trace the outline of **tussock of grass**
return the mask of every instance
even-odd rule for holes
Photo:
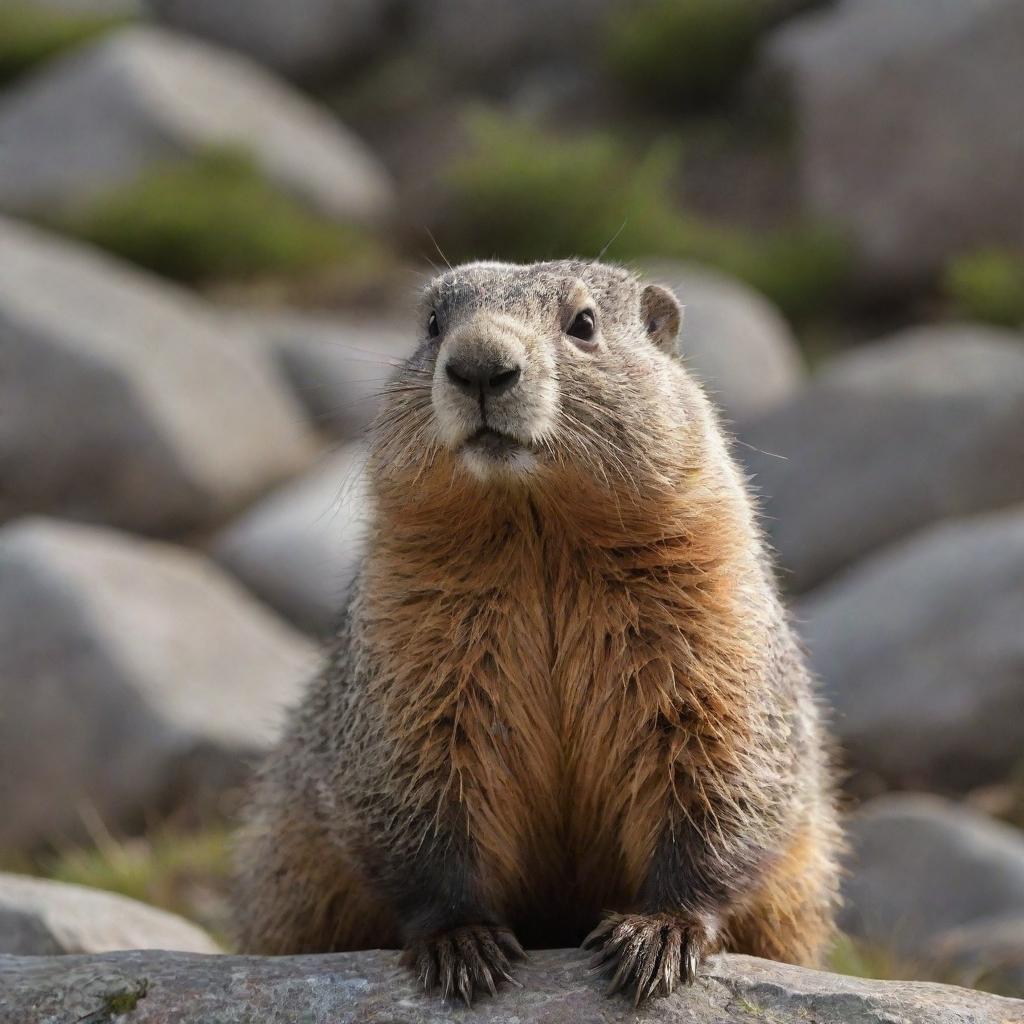
[[[56,10],[30,3],[0,2],[0,85],[8,82],[46,60],[71,49],[110,30],[126,21],[123,17]]]
[[[672,109],[719,101],[726,97],[752,64],[759,38],[774,7],[770,0],[644,0],[640,3],[623,5],[610,20],[606,32],[605,60],[612,76],[639,99]]]
[[[550,137],[511,118],[481,113],[469,124],[473,147],[448,172],[452,207],[437,231],[450,258],[491,256],[520,261],[575,255],[594,258],[604,251],[608,258],[626,261],[656,256],[700,261],[731,273],[762,291],[792,317],[801,318],[827,308],[841,291],[848,269],[846,248],[826,232],[803,229],[762,236],[715,225],[685,215],[675,205],[668,189],[678,150],[669,144],[654,147],[645,158],[636,161],[612,135],[595,133],[568,140]]]
[[[229,929],[227,898],[230,876],[229,832],[221,826],[197,832],[156,831],[148,836],[121,840],[103,836],[94,847],[74,847],[40,858],[33,866],[34,873],[60,881],[111,891],[167,910],[192,920],[206,928],[223,944]]]
[[[57,228],[163,275],[190,283],[277,275],[289,277],[343,264],[357,273],[368,272],[383,260],[381,245],[361,231],[321,219],[268,182],[245,151],[217,147],[191,161],[171,164],[146,172],[132,184],[56,220]]]
[[[969,318],[1002,326],[1013,327],[1024,327],[1024,253],[998,249],[982,249],[956,258],[948,265],[945,276],[945,291],[953,303],[958,314]]]

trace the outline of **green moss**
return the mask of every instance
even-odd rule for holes
[[[612,76],[638,98],[668,108],[704,104],[724,98],[751,65],[759,38],[773,9],[772,0],[644,0],[639,4],[623,5],[608,22],[605,52],[607,67]]]
[[[123,1015],[137,1008],[139,1001],[145,997],[148,991],[148,981],[143,979],[130,989],[115,993],[107,997],[106,1011],[111,1016]]]
[[[188,282],[246,278],[267,275],[296,275],[340,264],[359,272],[367,271],[382,259],[381,246],[362,232],[319,218],[269,183],[246,153],[233,149],[214,149],[190,161],[161,166],[145,173],[133,183],[56,220],[55,227],[169,277]]]
[[[8,82],[43,61],[81,44],[125,22],[126,18],[85,13],[75,13],[45,8],[32,3],[0,3],[0,84]]]
[[[595,133],[571,139],[554,138],[514,120],[487,113],[471,120],[472,150],[449,170],[450,209],[436,231],[448,256],[455,260],[491,256],[520,261],[576,255],[629,261],[659,256],[699,261],[719,268],[754,285],[796,319],[808,316],[831,304],[842,288],[847,270],[846,249],[833,236],[799,228],[785,233],[758,235],[709,223],[682,213],[675,205],[669,185],[677,157],[677,148],[669,143],[653,147],[646,157],[636,161],[613,135]]]
[[[973,319],[1004,326],[1015,327],[1024,325],[1024,253],[998,249],[984,249],[960,256],[948,265],[944,281],[946,294],[952,301],[958,314]]]

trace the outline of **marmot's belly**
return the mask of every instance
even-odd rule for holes
[[[514,860],[506,856],[493,857],[484,849],[481,866],[484,884],[491,893],[496,909],[510,921],[523,942],[536,948],[575,945],[597,924],[603,911],[627,909],[642,881],[628,870],[627,839],[613,823],[613,800],[608,801],[609,816],[602,821],[580,818],[579,810],[594,803],[593,798],[581,799],[581,794],[569,791],[557,807],[543,808],[538,800],[530,806],[528,791],[524,791],[521,800],[508,801],[509,815],[503,825],[509,836],[516,836]]]

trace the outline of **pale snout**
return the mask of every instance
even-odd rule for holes
[[[464,454],[476,475],[481,475],[483,467],[500,463],[524,465],[521,455],[530,451],[550,424],[554,400],[553,370],[549,355],[525,327],[510,317],[491,314],[474,316],[453,329],[440,347],[434,373],[432,397],[440,435],[449,448]]]

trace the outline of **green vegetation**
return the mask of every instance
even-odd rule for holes
[[[85,13],[75,13],[47,8],[36,4],[15,2],[0,4],[0,84],[10,81],[39,63],[97,36],[124,22],[125,18]]]
[[[950,262],[945,275],[945,289],[958,314],[973,319],[1009,327],[1024,326],[1024,253],[998,249],[984,249],[963,255]]]
[[[106,997],[106,1004],[99,1014],[101,1020],[123,1015],[136,1009],[140,1000],[147,996],[149,984],[147,979],[143,979],[126,989],[110,994]]]
[[[230,872],[229,834],[222,826],[198,832],[157,831],[143,838],[116,840],[108,836],[100,838],[97,846],[65,849],[57,854],[40,858],[32,867],[33,872],[56,880],[115,892],[184,916],[207,928],[222,942],[227,931],[227,896]]]
[[[844,283],[848,267],[845,247],[826,232],[802,229],[771,235],[756,235],[715,225],[684,215],[675,206],[668,186],[677,157],[674,145],[656,145],[644,159],[634,161],[613,136],[595,133],[569,140],[552,138],[515,120],[488,114],[475,117],[470,126],[473,150],[454,164],[448,177],[452,205],[438,231],[450,259],[477,258],[491,254],[508,259],[529,260],[572,255],[595,258],[606,249],[607,258],[627,261],[659,256],[700,261],[734,274],[762,291],[797,320],[814,314],[834,302]]]
[[[129,186],[94,201],[81,211],[59,217],[53,226],[166,276],[191,283],[228,278],[248,278],[264,275],[297,275],[340,264],[358,273],[371,270],[384,258],[380,245],[363,233],[319,218],[268,182],[248,155],[236,149],[215,148],[191,161],[171,164],[148,171]]]
[[[725,98],[752,63],[758,39],[774,6],[769,0],[644,0],[640,4],[625,5],[609,20],[605,56],[610,73],[639,99],[667,108],[705,104]]]
[[[883,950],[868,947],[842,933],[834,945],[825,967],[832,972],[849,976],[872,979],[891,980],[919,979],[924,980],[937,980],[910,969],[908,965],[897,962],[892,955]]]

